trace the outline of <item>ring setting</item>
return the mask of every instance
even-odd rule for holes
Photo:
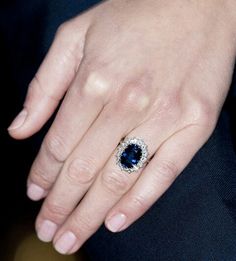
[[[139,138],[134,137],[132,138],[127,138],[121,141],[117,148],[116,160],[116,164],[119,166],[121,170],[129,173],[134,172],[138,170],[143,167],[146,162],[147,162],[149,154],[148,151],[148,147],[143,140]]]

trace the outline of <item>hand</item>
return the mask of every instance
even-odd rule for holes
[[[95,232],[104,221],[108,229],[114,232],[123,231],[148,210],[169,187],[211,135],[228,91],[232,75],[235,56],[235,31],[233,24],[235,17],[231,12],[229,1],[185,1],[138,0],[134,1],[112,0],[103,3],[64,24],[60,27],[50,50],[29,88],[23,111],[8,130],[14,138],[26,138],[39,130],[52,114],[66,92],[65,98],[33,164],[28,181],[28,194],[31,199],[36,200],[46,197],[36,223],[37,234],[44,242],[53,240],[57,250],[62,253],[73,253]],[[122,137],[138,137],[143,139],[148,146],[151,160],[146,166],[135,173],[129,174],[120,170],[115,161],[116,148]]]

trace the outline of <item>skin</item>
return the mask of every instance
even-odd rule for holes
[[[170,186],[212,134],[231,82],[236,52],[235,21],[235,1],[207,0],[164,0],[111,0],[102,3],[62,25],[59,29],[47,56],[30,84],[23,111],[9,129],[10,135],[17,139],[24,139],[40,130],[59,104],[60,100],[65,96],[54,121],[43,142],[40,150],[32,166],[28,181],[28,196],[34,200],[45,199],[36,222],[36,229],[40,239],[47,242],[52,240],[58,252],[65,254],[70,254],[78,250],[82,245],[103,223],[113,232],[121,231],[127,228],[148,210]],[[143,139],[148,146],[151,160],[145,167],[134,173],[130,174],[121,171],[115,161],[116,148],[122,137],[138,137]]]

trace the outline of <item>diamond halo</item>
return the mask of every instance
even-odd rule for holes
[[[127,138],[121,141],[117,148],[116,160],[116,164],[120,167],[121,170],[129,173],[134,172],[143,167],[146,162],[147,162],[149,154],[148,151],[148,147],[143,140],[139,138],[134,137],[132,138]],[[131,148],[131,146],[135,147],[137,151],[137,148],[141,153],[140,158],[139,158],[137,163],[132,163],[132,167],[125,166],[125,164],[122,164],[122,156],[123,158],[125,157],[124,154],[127,155],[126,151],[130,149],[128,148]],[[125,156],[129,158],[127,159],[130,160],[130,158],[129,156]],[[130,161],[129,164],[131,165]],[[131,153],[133,153],[132,150]]]

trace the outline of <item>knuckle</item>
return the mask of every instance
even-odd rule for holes
[[[38,166],[33,166],[31,170],[30,178],[32,181],[34,183],[47,190],[50,188],[54,180],[53,180],[52,176],[47,173],[43,168],[37,165]]]
[[[174,93],[160,93],[156,99],[153,106],[154,111],[155,115],[155,118],[160,120],[162,121],[167,119],[168,117],[169,122],[171,122],[175,121],[182,116],[182,108],[180,104],[179,94],[176,92],[172,92]]]
[[[138,111],[142,111],[146,109],[150,104],[150,94],[144,86],[137,84],[136,85],[132,84],[127,87],[126,87],[122,96],[122,105],[123,107],[127,107],[130,110]]]
[[[87,233],[92,233],[97,229],[95,225],[94,225],[92,221],[89,217],[81,214],[77,213],[76,214],[72,216],[72,218],[71,222],[73,229],[71,229],[77,233],[77,234],[81,232],[81,231],[85,231]]]
[[[170,182],[174,181],[177,177],[179,173],[179,170],[175,163],[171,161],[167,160],[161,160],[156,166],[156,171],[155,169],[156,175],[156,177],[160,178],[165,181]]]
[[[39,97],[43,95],[55,102],[58,102],[60,99],[60,97],[57,97],[57,95],[44,88],[45,84],[43,84],[44,82],[41,77],[39,72],[37,72],[34,76],[29,85],[27,96],[26,102],[27,101],[34,101],[35,99],[35,97],[39,96]]]
[[[35,91],[35,89],[39,89],[41,88],[41,84],[38,76],[37,74],[35,75],[34,76],[30,83],[29,84],[28,93],[31,97],[33,95],[33,91]]]
[[[148,208],[148,205],[145,199],[142,195],[138,195],[131,197],[130,202],[132,204],[130,204],[136,211],[138,210],[142,212]]]
[[[128,187],[128,180],[126,175],[121,175],[121,173],[114,171],[106,171],[101,177],[101,181],[104,188],[109,192],[116,195],[120,195],[124,194],[127,191]]]
[[[207,98],[201,97],[202,98],[195,99],[195,100],[192,104],[190,111],[191,117],[192,122],[199,125],[206,127],[210,127],[214,126],[215,123],[217,118],[217,112]]]
[[[58,36],[64,37],[68,36],[71,30],[72,25],[71,22],[72,21],[67,21],[63,23],[58,27],[56,34]]]
[[[160,95],[160,96],[156,105],[157,105],[159,115],[160,114],[164,114],[168,113],[168,115],[171,115],[174,111],[175,113],[178,106],[179,108],[179,99],[178,94],[174,93],[170,94],[164,94]]]
[[[200,124],[206,127],[210,127],[211,128],[215,125],[217,117],[216,110],[215,112],[210,104],[202,104],[200,108],[199,109],[199,120]]]
[[[85,83],[82,89],[82,93],[87,96],[87,95],[95,97],[103,97],[108,93],[109,89],[109,84],[108,80],[101,72],[97,71],[96,70],[92,71],[88,69],[84,69],[88,72],[86,73],[85,71]]]
[[[92,166],[95,166],[93,165],[91,160],[84,160],[77,158],[74,159],[69,163],[67,177],[69,179],[70,183],[78,185],[84,184],[83,185],[88,184],[86,185],[91,184],[95,176],[95,172]]]
[[[62,163],[64,162],[66,158],[68,153],[66,152],[65,145],[61,138],[59,136],[55,135],[49,135],[45,140],[43,144],[44,144],[44,148],[48,156],[56,161],[60,163]]]
[[[63,222],[64,218],[70,214],[70,210],[64,206],[60,205],[57,203],[49,201],[46,201],[43,207],[43,211],[42,212],[44,217],[48,218],[49,220],[53,220],[57,223],[59,223]]]
[[[41,80],[40,82],[40,77],[36,74],[31,81],[28,87],[27,98],[26,96],[26,100],[25,104],[26,103],[30,101],[33,101],[35,97],[41,94],[42,90],[43,90]]]

